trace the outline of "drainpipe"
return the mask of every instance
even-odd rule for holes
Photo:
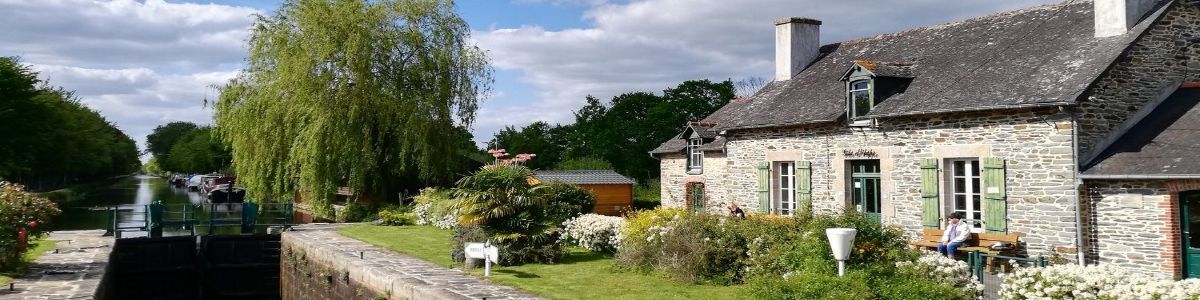
[[[1071,135],[1072,139],[1073,183],[1073,189],[1075,209],[1075,219],[1076,241],[1075,241],[1078,263],[1082,266],[1086,265],[1084,249],[1083,218],[1082,210],[1083,200],[1080,194],[1080,190],[1083,185],[1080,172],[1078,135],[1079,127],[1076,112],[1072,109],[1060,106],[1060,111],[1068,113],[1072,123],[1072,130]]]

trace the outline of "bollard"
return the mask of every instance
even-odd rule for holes
[[[360,256],[360,259],[364,259],[364,252],[362,251],[359,252]]]

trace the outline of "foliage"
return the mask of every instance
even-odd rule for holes
[[[734,85],[731,81],[715,82],[707,80],[694,80],[684,82],[674,87],[664,90],[661,95],[643,92],[632,92],[615,96],[606,104],[599,99],[589,96],[586,100],[587,104],[576,111],[574,123],[570,125],[552,125],[542,122],[533,123],[520,129],[509,127],[497,134],[489,145],[494,148],[503,148],[515,151],[538,153],[542,157],[529,166],[543,169],[567,158],[593,158],[608,162],[614,171],[641,181],[659,177],[659,162],[645,153],[680,133],[685,122],[699,120],[714,112],[735,97]]]
[[[563,222],[563,240],[568,243],[596,252],[613,253],[620,247],[620,235],[626,222],[624,218],[612,216],[606,216],[595,214],[585,214]]]
[[[416,185],[448,182],[468,169],[469,162],[459,149],[475,149],[465,128],[472,124],[480,99],[491,89],[491,70],[484,52],[470,43],[468,24],[457,15],[452,0],[315,1],[295,0],[286,2],[271,16],[259,16],[250,33],[248,62],[240,75],[223,86],[214,114],[219,136],[231,147],[235,172],[251,197],[259,199],[287,195],[299,187],[312,192],[314,206],[328,205],[337,188],[344,185],[358,192],[355,197],[384,197]]]
[[[557,163],[554,167],[555,170],[612,170],[614,169],[611,163],[599,158],[589,157],[584,157],[580,158],[570,158]]]
[[[559,196],[553,193],[559,189],[548,187],[533,187],[530,181],[534,173],[527,168],[518,164],[492,164],[485,167],[473,174],[460,180],[452,195],[460,215],[459,220],[460,225],[475,226],[490,240],[508,255],[503,256],[500,263],[506,265],[530,262],[553,262],[562,254],[557,242],[557,227],[563,220],[562,207],[554,204]],[[469,240],[459,240],[459,242],[473,242]]]
[[[1083,266],[1073,265],[1056,265],[1045,267],[1018,268],[1013,274],[1002,275],[1000,295],[1004,299],[1108,299],[1114,300],[1137,299],[1200,299],[1200,279],[1190,279],[1179,281],[1157,279],[1146,276],[1132,274],[1117,266],[1109,264]]]
[[[150,154],[164,162],[168,161],[170,152],[176,143],[192,132],[199,128],[196,124],[189,122],[171,122],[166,124],[157,126],[146,138],[147,150]]]
[[[13,183],[0,181],[0,268],[10,267],[20,261],[23,252],[18,247],[18,232],[20,228],[25,228],[30,239],[41,235],[53,217],[61,213],[57,205],[48,199],[26,192],[23,186]]]
[[[336,210],[334,218],[336,222],[342,223],[349,222],[361,222],[375,219],[373,208],[369,205],[357,202],[349,202],[340,209]]]
[[[451,195],[451,190],[432,188],[427,188],[422,190],[418,196],[414,197],[414,207],[413,212],[415,216],[417,225],[431,225],[443,229],[451,229],[458,225],[458,213]]]
[[[142,166],[142,172],[146,174],[159,174],[163,172],[163,170],[160,165],[158,157],[152,157],[147,163]]]
[[[38,74],[14,57],[0,57],[0,132],[0,170],[0,178],[26,183],[41,190],[132,173],[139,169],[140,162],[134,141],[95,111],[87,107],[71,92],[57,87],[53,87],[37,78]]]
[[[926,299],[974,299],[974,296],[952,286],[940,283],[921,275],[903,272],[884,264],[873,264],[858,268],[848,269],[844,277],[837,276],[835,271],[814,271],[790,273],[781,280],[777,277],[757,277],[751,280],[750,288],[753,295],[761,299],[869,299],[891,300]]]
[[[396,207],[381,209],[377,214],[377,219],[375,224],[379,225],[394,226],[399,226],[416,225],[416,219],[409,206],[398,206]]]
[[[172,171],[187,173],[205,173],[217,171],[228,167],[230,163],[230,152],[212,134],[212,127],[199,127],[180,137],[173,145],[166,159],[168,163],[166,169]]]
[[[645,181],[643,184],[634,185],[634,194],[633,205],[635,209],[653,209],[661,205],[661,182],[657,179]]]
[[[949,286],[960,288],[969,294],[976,295],[982,293],[984,287],[972,273],[969,265],[965,262],[946,257],[935,252],[926,252],[921,257],[914,261],[908,262],[898,262],[895,264],[898,270],[904,273],[915,276],[924,275],[928,276],[933,280]]]
[[[546,197],[549,206],[546,209],[546,214],[550,221],[559,224],[567,220],[593,211],[596,200],[593,194],[577,185],[561,182],[546,182],[534,188],[539,197]]]

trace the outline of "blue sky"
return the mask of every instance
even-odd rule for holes
[[[689,79],[737,80],[749,77],[771,78],[773,62],[773,19],[789,15],[822,19],[821,40],[826,43],[875,35],[1048,3],[1056,0],[894,0],[627,0],[457,0],[460,13],[473,29],[472,39],[488,53],[496,70],[494,92],[481,106],[472,128],[478,142],[485,142],[503,126],[521,126],[536,121],[570,123],[572,111],[583,105],[588,94],[604,100],[625,92],[642,91],[657,92]],[[85,104],[97,110],[140,143],[155,126],[178,120],[211,124],[211,109],[203,105],[217,93],[213,87],[237,75],[246,54],[245,39],[253,14],[271,13],[281,2],[273,0],[221,1],[155,0],[70,0],[48,1],[0,0],[0,47],[0,56],[19,56],[53,84],[75,90]]]

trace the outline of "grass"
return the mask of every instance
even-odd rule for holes
[[[57,241],[49,240],[39,240],[32,240],[30,243],[31,248],[26,251],[22,257],[22,261],[12,268],[0,270],[0,285],[5,285],[12,281],[14,277],[18,277],[23,275],[38,257],[51,250],[55,247]]]
[[[511,286],[548,298],[557,299],[750,299],[749,293],[741,286],[694,285],[677,282],[660,275],[616,270],[611,257],[578,248],[569,248],[563,262],[558,264],[528,264],[520,266],[494,267],[492,276],[486,279],[501,284]],[[338,229],[343,235],[391,250],[426,260],[442,266],[456,267],[449,256],[452,231],[426,226],[405,226],[401,227],[362,225],[354,225]],[[482,276],[482,269],[469,270],[471,275]]]

